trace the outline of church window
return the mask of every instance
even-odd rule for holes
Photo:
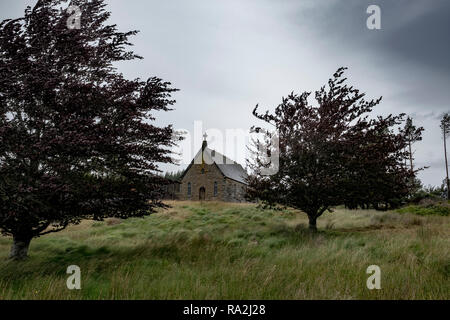
[[[189,181],[188,186],[187,192],[188,196],[191,196],[191,184]]]
[[[218,183],[216,182],[214,182],[214,196],[217,196],[218,192]]]

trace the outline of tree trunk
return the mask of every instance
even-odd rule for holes
[[[446,146],[446,133],[444,129],[444,149],[445,159],[446,175],[447,193],[447,200],[450,200],[450,183],[448,169],[447,155]]]
[[[411,172],[414,172],[413,165],[412,149],[411,144],[411,137],[408,144],[409,144],[409,150],[410,162],[410,166]]]
[[[308,216],[309,220],[309,230],[314,231],[312,232],[317,232],[317,228],[316,223],[317,219],[316,217]]]
[[[15,260],[22,260],[28,257],[28,250],[31,240],[32,239],[25,238],[21,238],[13,237],[13,242],[10,253],[9,258]]]

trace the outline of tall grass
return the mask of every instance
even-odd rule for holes
[[[446,299],[450,298],[449,218],[440,216],[420,216],[407,213],[338,210],[324,215],[318,220],[319,234],[311,234],[307,229],[307,218],[303,213],[292,210],[280,211],[262,210],[251,204],[171,202],[172,208],[142,219],[110,220],[103,222],[84,222],[65,231],[33,240],[30,250],[30,258],[23,262],[7,261],[7,255],[12,239],[0,238],[0,299]],[[71,291],[66,288],[66,268],[73,264],[80,266],[82,274],[82,289]],[[381,290],[368,290],[366,268],[373,263],[381,267]]]

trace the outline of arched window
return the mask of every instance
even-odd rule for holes
[[[218,183],[216,182],[214,182],[214,196],[216,197],[218,193]]]
[[[187,192],[188,196],[191,196],[191,184],[189,181],[188,186]]]

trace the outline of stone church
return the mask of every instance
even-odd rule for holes
[[[189,165],[180,178],[180,184],[177,188],[176,198],[180,200],[207,200],[233,202],[245,202],[245,194],[247,173],[241,165],[221,154],[207,147],[206,136],[201,148]]]

